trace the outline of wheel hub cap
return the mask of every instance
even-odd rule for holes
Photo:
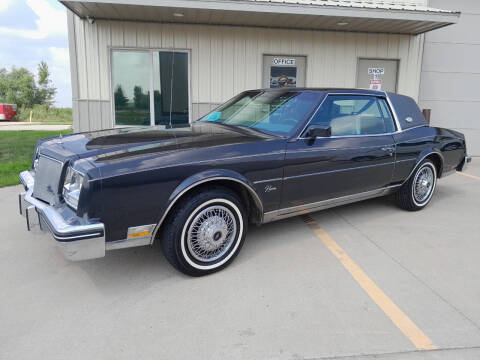
[[[187,237],[187,242],[188,248],[192,256],[197,260],[204,262],[209,262],[214,261],[223,256],[230,248],[235,238],[237,230],[234,216],[230,210],[223,206],[215,205],[202,210],[193,220],[188,230]]]
[[[434,175],[432,169],[429,167],[424,167],[417,173],[414,184],[414,196],[416,201],[420,202],[424,202],[430,196],[433,189],[434,179]]]

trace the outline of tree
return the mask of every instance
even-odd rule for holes
[[[11,103],[16,104],[20,107],[32,107],[35,103],[35,97],[37,89],[33,74],[24,68],[18,68],[13,67],[9,73],[5,68],[0,69],[0,102]]]
[[[49,68],[47,62],[41,61],[37,68],[38,73],[37,77],[38,81],[38,88],[36,94],[36,103],[41,104],[46,104],[49,108],[53,103],[54,97],[57,91],[55,87],[54,88],[50,79],[50,73]]]
[[[20,107],[29,108],[37,104],[46,104],[48,107],[52,105],[56,90],[53,86],[50,79],[50,73],[47,64],[42,61],[38,66],[38,86],[35,80],[34,75],[28,70],[24,68],[18,68],[12,67],[11,72],[4,68],[0,69],[0,102],[16,104]]]
[[[143,93],[143,89],[139,86],[135,86],[134,89],[134,104],[136,109],[149,109],[150,103],[150,97],[149,92],[146,94]]]
[[[122,89],[121,85],[118,85],[114,93],[114,97],[115,107],[118,109],[122,108],[126,106],[128,102],[128,98],[124,95],[123,87]]]

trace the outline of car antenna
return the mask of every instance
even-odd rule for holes
[[[170,130],[173,126],[172,125],[172,120],[173,100],[173,93],[174,73],[175,53],[175,47],[173,47],[172,54],[171,76],[170,93],[170,99],[169,124]]]

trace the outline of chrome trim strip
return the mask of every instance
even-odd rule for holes
[[[335,135],[327,137],[318,137],[315,139],[325,139],[348,138],[367,137],[372,137],[385,136],[397,134],[399,132],[393,132],[391,133],[371,134],[366,134],[346,135]],[[307,140],[311,138],[301,137],[297,139],[303,140]]]
[[[39,153],[39,157],[43,157],[53,161],[59,163],[63,165],[65,163],[59,160],[54,158],[47,155],[45,155],[40,152]]]
[[[125,239],[111,242],[107,242],[105,243],[105,247],[107,251],[134,247],[144,246],[151,245],[151,237],[144,237],[140,238],[130,239]]]
[[[373,167],[389,165],[393,165],[396,163],[394,162],[390,162],[388,163],[378,164],[368,165],[350,168],[341,169],[326,171],[307,174],[297,175],[286,177],[284,178],[285,180],[299,178],[318,175],[333,173],[340,172],[349,171],[359,169],[369,168]]]
[[[281,209],[265,213],[263,223],[266,223],[313,212],[318,211],[337,206],[342,205],[386,195],[401,185],[395,185],[369,191],[325,200],[317,202]]]
[[[259,184],[263,183],[279,181],[283,180],[283,178],[276,178],[272,179],[268,179],[264,180],[254,181],[253,184]]]
[[[378,148],[380,149],[384,147],[391,147],[391,146],[395,147],[396,145],[395,143],[391,143],[393,144],[368,146],[356,147],[348,147],[330,148],[318,147],[306,149],[300,149],[287,151],[287,154],[290,154],[307,152],[311,153],[312,152],[324,152],[329,151],[346,150],[367,149],[371,149]]]
[[[391,113],[393,114],[394,120],[396,124],[397,129],[397,133],[400,132],[404,131],[403,130],[399,121],[398,116],[394,107],[387,92],[384,91],[385,97],[389,106]]]
[[[253,197],[259,208],[260,214],[264,214],[263,209],[263,204],[259,196],[253,188],[249,185],[237,179],[229,177],[213,177],[198,181],[184,189],[178,194],[175,197],[169,205],[162,216],[159,222],[156,226],[153,232],[151,239],[151,244],[153,244],[159,229],[172,208],[179,199],[188,191],[198,186],[199,185],[217,180],[225,180],[234,181],[244,186],[249,192]]]
[[[416,158],[407,158],[409,159],[397,160],[396,159],[396,163],[406,162],[415,161],[416,161]]]

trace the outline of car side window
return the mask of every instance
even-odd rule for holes
[[[393,118],[393,116],[385,99],[381,98],[377,99],[377,100],[380,107],[385,124],[388,132],[390,133],[395,131],[395,126]]]
[[[331,136],[365,135],[389,133],[394,131],[393,120],[387,106],[383,110],[379,100],[383,100],[373,96],[347,95],[330,95],[324,102],[312,121],[311,125],[331,126]]]

